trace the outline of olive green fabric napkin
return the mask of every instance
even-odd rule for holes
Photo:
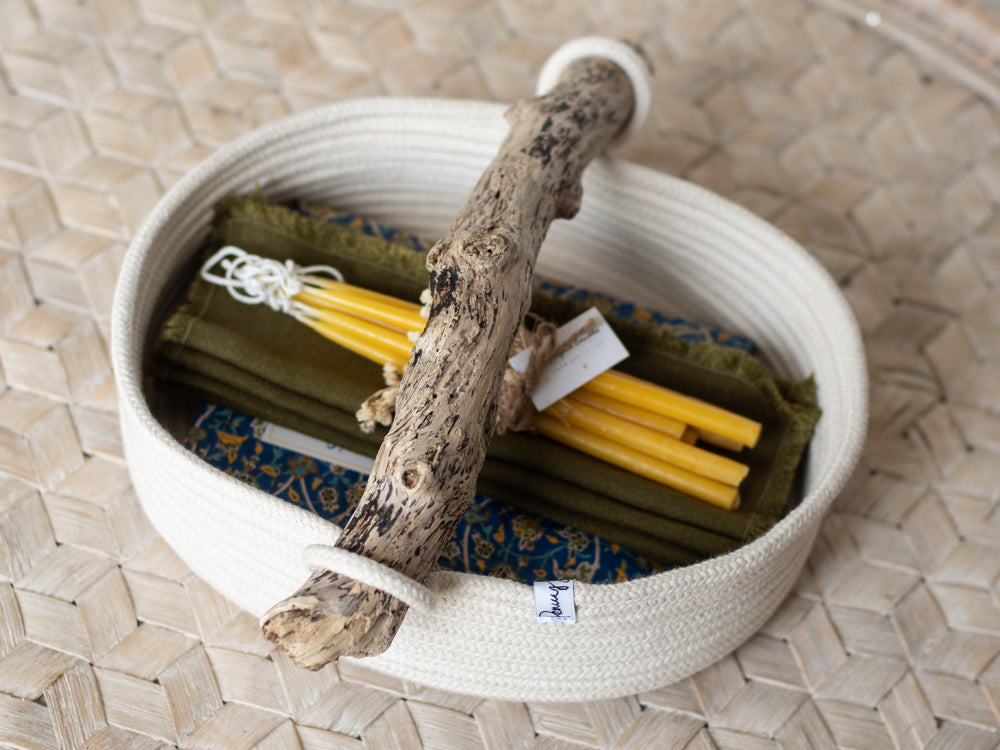
[[[682,344],[664,329],[620,320],[610,321],[631,354],[617,369],[725,407],[764,423],[759,445],[736,456],[751,468],[741,488],[742,507],[734,511],[721,510],[538,436],[520,433],[494,437],[478,486],[488,496],[614,542],[667,565],[685,564],[729,551],[769,529],[781,516],[796,468],[819,415],[811,379],[794,385],[772,378],[755,358],[744,352],[710,343]],[[202,397],[373,457],[386,430],[364,434],[353,416],[363,400],[383,386],[380,367],[333,344],[289,316],[262,306],[248,306],[233,299],[224,289],[194,277],[180,303],[164,325],[148,366],[151,376],[165,383],[189,387]],[[229,243],[255,254],[306,265],[327,264],[337,267],[349,282],[415,302],[428,283],[423,255],[409,248],[328,224],[255,196],[226,198],[217,207],[207,253]],[[532,311],[559,324],[582,311],[578,303],[535,293]]]

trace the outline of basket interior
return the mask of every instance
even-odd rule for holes
[[[827,503],[847,478],[863,436],[866,406],[863,356],[855,323],[838,290],[822,268],[793,242],[758,218],[698,187],[612,158],[601,158],[585,173],[583,206],[575,218],[554,223],[539,255],[539,273],[748,335],[758,344],[762,360],[778,375],[799,379],[814,374],[823,413],[805,462],[801,499]],[[132,338],[116,345],[133,349],[122,379],[140,381],[139,364],[207,233],[213,204],[226,195],[259,188],[271,201],[298,199],[332,206],[428,237],[444,236],[455,213],[491,158],[506,129],[497,106],[472,104],[461,116],[416,104],[409,120],[419,125],[404,133],[376,100],[356,113],[349,107],[301,116],[248,137],[222,150],[188,176],[161,202],[138,236],[125,270],[136,275],[132,298],[119,304],[136,306]],[[141,397],[158,422],[175,435],[194,405],[175,395],[147,391]]]

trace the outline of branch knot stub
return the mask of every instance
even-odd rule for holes
[[[400,474],[400,479],[403,486],[412,491],[417,489],[428,470],[425,464],[420,464],[416,466],[410,466],[404,469]]]

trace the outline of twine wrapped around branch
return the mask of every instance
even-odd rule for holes
[[[512,356],[530,347],[531,353],[528,363],[523,372],[518,372],[508,361],[501,385],[497,417],[496,434],[502,435],[510,431],[525,431],[531,429],[537,413],[530,396],[543,372],[555,357],[572,343],[572,339],[561,346],[556,345],[556,325],[529,312],[536,324],[531,331],[522,323],[518,330],[511,352]]]
[[[502,435],[509,431],[531,431],[538,412],[531,397],[543,374],[551,363],[578,340],[597,328],[597,323],[592,319],[561,343],[557,337],[558,329],[554,324],[530,312],[526,318],[536,321],[534,327],[529,329],[523,322],[518,331],[511,352],[511,357],[526,349],[531,349],[530,359],[523,372],[519,372],[508,363],[501,386],[496,433]]]
[[[510,354],[511,358],[525,349],[532,350],[524,371],[518,371],[508,361],[501,384],[495,432],[500,436],[509,432],[523,432],[532,430],[538,411],[531,396],[548,366],[576,341],[596,328],[596,322],[591,320],[562,342],[558,342],[558,326],[529,311],[525,318],[535,323],[530,329],[523,321],[518,330]],[[393,364],[387,364],[382,368],[386,386],[366,399],[355,414],[362,430],[369,434],[377,425],[389,426],[393,418],[401,374]]]

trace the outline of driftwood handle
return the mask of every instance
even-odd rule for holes
[[[610,60],[594,57],[570,63],[550,93],[515,105],[507,113],[511,131],[453,222],[447,237],[432,248],[427,258],[433,302],[425,331],[416,343],[399,387],[394,421],[380,449],[363,496],[337,542],[337,546],[372,559],[418,581],[424,580],[472,499],[495,423],[500,385],[513,340],[529,304],[531,278],[538,250],[553,219],[574,217],[582,196],[581,175],[587,164],[621,131],[634,107],[633,89],[625,72]],[[317,570],[297,593],[272,608],[261,620],[265,635],[284,649],[299,666],[319,668],[343,655],[362,656],[380,653],[388,647],[405,614],[406,605],[385,592],[328,570]]]

